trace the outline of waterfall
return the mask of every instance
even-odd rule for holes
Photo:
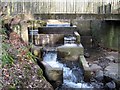
[[[91,87],[93,86],[89,85],[83,81],[83,76],[81,75],[84,75],[80,73],[83,73],[81,69],[82,68],[79,68],[75,66],[73,66],[75,67],[71,69],[70,67],[67,67],[67,65],[63,63],[60,63],[57,59],[57,53],[52,51],[53,52],[48,51],[50,52],[46,52],[44,55],[43,60],[49,64],[50,65],[54,67],[59,67],[63,68],[63,86],[66,86],[70,88],[93,88]]]

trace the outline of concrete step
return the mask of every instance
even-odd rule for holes
[[[84,53],[84,49],[82,45],[83,44],[76,45],[78,44],[67,44],[57,47],[57,55],[59,59],[60,57],[62,61],[62,59],[65,60],[74,61],[78,60],[79,55],[83,55]]]

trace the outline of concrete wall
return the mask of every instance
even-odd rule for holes
[[[80,32],[81,38],[81,42],[85,48],[90,47],[94,47],[99,45],[105,48],[116,50],[118,50],[118,45],[119,47],[118,42],[119,44],[118,36],[120,36],[119,32],[120,33],[119,29],[120,31],[120,21],[118,20],[109,20],[105,21],[101,20],[74,20],[73,23],[77,25],[78,29],[79,34]]]
[[[91,43],[92,38],[91,25],[91,20],[73,20],[73,23],[76,24],[76,25],[78,29],[79,34],[81,35],[81,42],[82,44],[85,48],[93,46],[92,45],[92,41]]]
[[[107,48],[115,50],[118,50],[118,41],[119,43],[118,38],[120,31],[119,32],[120,27],[120,23],[119,25],[120,21],[92,21],[91,24],[92,35],[94,42],[99,44],[99,45],[104,47]]]

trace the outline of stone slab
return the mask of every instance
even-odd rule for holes
[[[78,60],[79,56],[79,55],[83,55],[84,53],[84,49],[82,45],[83,44],[76,45],[78,44],[67,44],[57,47],[57,55],[58,57],[63,59],[66,60],[70,60],[75,61],[73,60]]]
[[[87,82],[89,82],[92,75],[91,76],[91,71],[89,66],[88,63],[83,55],[82,54],[79,58],[79,60],[83,68],[84,72],[84,80]]]
[[[57,67],[53,67],[51,66],[47,63],[46,62],[42,61],[42,65],[43,64],[45,68],[45,72],[47,76],[47,78],[51,81],[60,81],[62,84],[63,78],[63,70],[60,66],[59,68]]]

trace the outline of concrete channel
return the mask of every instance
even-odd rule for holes
[[[53,37],[58,39],[58,41],[62,39],[63,41],[57,45],[57,41],[53,39],[51,40],[54,41],[54,45],[51,46],[57,46],[54,48],[56,48],[55,50],[57,53],[57,58],[60,58],[62,60],[71,61],[75,62],[73,61],[79,61],[79,62],[81,66],[84,70],[84,76],[86,81],[89,81],[90,79],[91,74],[89,66],[84,56],[84,49],[81,43],[80,42],[80,36],[78,32],[77,31],[77,27],[73,26],[75,27],[70,26],[65,27],[59,26],[61,27],[56,26],[56,27],[54,26],[50,27],[44,27],[38,28],[38,30],[33,31],[29,29],[29,37],[31,36],[30,34],[32,31],[33,35],[45,35],[43,36],[47,35],[50,37],[46,37],[49,38],[51,37],[49,35],[53,35]],[[54,82],[54,86],[58,86],[62,85],[64,80],[63,79],[63,68],[59,67],[56,67],[52,64],[44,61],[43,59],[44,51],[48,52],[52,50],[50,45],[49,47],[49,41],[48,43],[43,45],[42,43],[38,45],[34,45],[32,49],[32,51],[34,54],[35,55],[39,58],[41,58],[42,61],[40,61],[43,65],[45,68],[45,73],[47,77],[50,82]],[[71,36],[75,38],[73,41],[74,41],[74,44],[65,44],[64,40],[65,40],[65,37],[68,37]],[[58,38],[55,36],[59,35],[59,37]],[[65,41],[67,42],[69,42],[69,38],[68,40]],[[46,49],[47,46],[50,49]],[[38,40],[40,40],[39,37]],[[45,39],[44,37],[43,39]],[[29,41],[31,41],[30,39]]]

